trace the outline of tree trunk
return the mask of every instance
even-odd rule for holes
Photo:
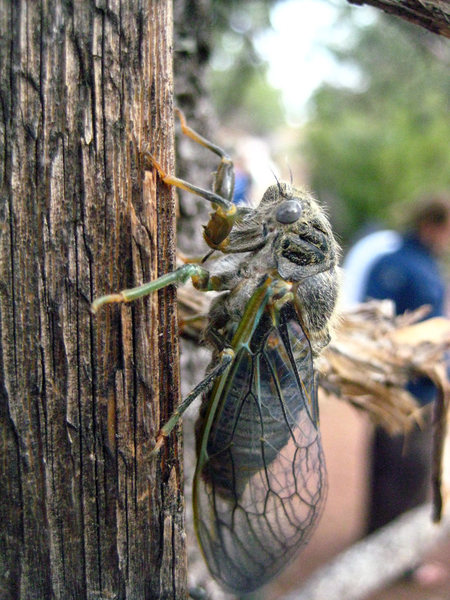
[[[0,266],[0,488],[0,597],[4,600],[21,599],[186,598],[181,452],[175,434],[156,460],[149,458],[155,433],[178,401],[178,362],[172,289],[128,306],[105,307],[94,319],[88,310],[93,297],[138,284],[172,269],[174,260],[174,194],[151,173],[144,173],[137,150],[146,143],[166,170],[173,173],[172,9],[170,0],[117,2],[67,2],[0,0],[1,135]]]

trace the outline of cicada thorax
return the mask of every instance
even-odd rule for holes
[[[280,312],[278,324],[274,324],[268,312],[263,313],[248,345],[240,348],[222,384],[218,383],[204,401],[205,409],[198,432],[208,439],[198,439],[199,459],[194,488],[194,494],[197,532],[211,572],[228,587],[239,592],[247,592],[258,587],[281,569],[309,537],[318,518],[325,498],[325,469],[320,440],[311,347],[292,305],[285,305]],[[204,429],[212,405],[216,406],[209,432]]]

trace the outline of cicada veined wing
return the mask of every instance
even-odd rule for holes
[[[211,573],[228,588],[237,593],[247,593],[261,586],[275,575],[307,543],[322,511],[326,495],[326,474],[318,424],[317,397],[310,344],[292,305],[284,305],[279,316],[279,323],[275,326],[267,313],[263,314],[252,336],[251,343],[239,349],[220,392],[214,389],[209,400],[214,403],[214,393],[220,393],[212,423],[203,446],[207,450],[200,454],[194,484],[194,510],[197,534]]]

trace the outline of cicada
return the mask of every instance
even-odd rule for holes
[[[319,428],[319,416],[314,361],[329,341],[338,290],[338,261],[339,249],[324,211],[307,191],[279,181],[269,187],[256,208],[233,205],[234,172],[232,160],[224,151],[189,128],[180,112],[182,132],[221,157],[211,192],[165,173],[152,155],[144,152],[149,168],[155,168],[165,183],[187,190],[210,202],[214,210],[204,230],[204,238],[211,249],[204,262],[187,263],[172,272],[142,286],[99,298],[93,304],[94,313],[104,303],[130,301],[172,284],[186,283],[190,278],[197,290],[223,292],[212,301],[204,338],[212,349],[212,358],[204,378],[184,400],[160,432],[155,446],[157,450],[191,402],[201,394],[202,404],[196,428],[197,456],[193,495],[195,527],[201,548],[211,573],[225,588],[239,594],[251,592],[266,583],[286,565],[307,542],[320,517],[326,497],[326,472]]]

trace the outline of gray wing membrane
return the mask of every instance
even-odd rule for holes
[[[321,513],[326,494],[326,474],[317,420],[318,414],[310,345],[294,313],[281,318],[279,328],[262,321],[249,348],[240,348],[231,368],[209,436],[207,448],[208,457],[201,472],[197,473],[194,489],[198,535],[211,572],[230,589],[238,593],[251,592],[275,575],[308,540]]]

